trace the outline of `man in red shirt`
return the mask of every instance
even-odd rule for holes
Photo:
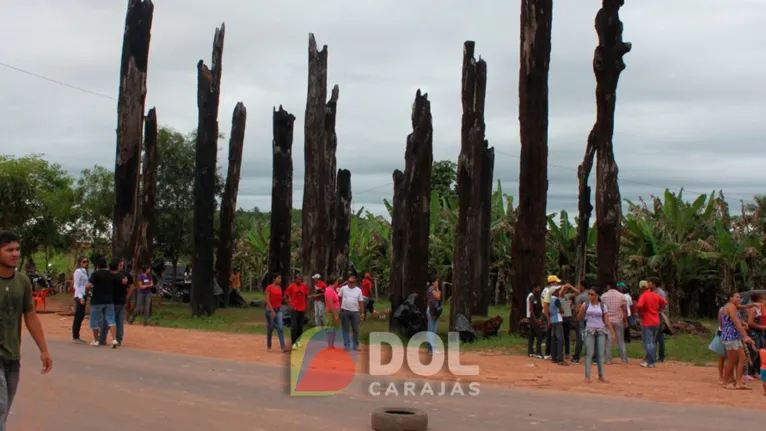
[[[303,326],[307,304],[308,288],[304,282],[302,275],[297,275],[294,282],[287,289],[284,293],[288,300],[288,302],[292,309],[290,321],[291,329],[291,341],[294,349],[300,348],[299,339],[303,332]]]
[[[362,294],[364,298],[364,317],[366,318],[368,312],[372,314],[374,311],[374,303],[375,301],[373,295],[373,284],[371,280],[371,276],[369,273],[365,273],[364,277],[361,283],[361,288]]]
[[[642,293],[636,305],[641,319],[642,338],[646,352],[645,360],[640,365],[646,368],[654,368],[656,360],[656,342],[657,334],[660,329],[660,322],[659,311],[668,304],[661,296],[649,289],[649,283],[643,279],[639,285]]]

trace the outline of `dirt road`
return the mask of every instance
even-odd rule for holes
[[[611,380],[610,384],[585,384],[583,380],[584,366],[558,367],[548,361],[536,360],[500,352],[462,352],[461,363],[479,365],[481,371],[476,381],[512,388],[543,389],[565,391],[574,396],[582,394],[641,399],[649,401],[727,406],[766,410],[766,401],[759,382],[751,382],[752,391],[734,391],[722,389],[717,383],[717,371],[710,367],[699,367],[683,363],[664,363],[651,370],[641,368],[635,360],[629,366],[619,365],[607,366],[606,376]],[[124,344],[126,349],[144,349],[158,352],[184,354],[262,364],[269,364],[285,367],[289,362],[288,355],[266,352],[264,336],[137,326],[127,326]],[[71,317],[62,317],[55,314],[41,315],[47,336],[71,339]],[[434,377],[443,380],[453,379],[449,373],[445,372]],[[369,362],[361,358],[358,373],[365,373],[363,365]],[[84,324],[82,336],[89,340]]]
[[[431,430],[548,430],[577,429],[637,431],[663,430],[718,431],[728,424],[737,423],[737,427],[758,429],[766,420],[766,414],[753,410],[654,403],[644,401],[547,391],[503,388],[485,384],[477,397],[392,396],[388,397],[369,395],[370,376],[360,376],[341,394],[328,397],[292,397],[288,395],[284,367],[154,352],[126,347],[115,349],[70,344],[67,340],[52,338],[49,344],[55,360],[54,372],[40,376],[36,350],[31,339],[25,335],[23,346],[22,382],[9,422],[9,431],[75,430],[84,431],[151,429],[174,430],[207,430],[219,425],[234,430],[298,429],[324,431],[369,429],[369,415],[374,408],[382,406],[415,406],[428,411]]]

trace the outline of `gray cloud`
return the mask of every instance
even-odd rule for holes
[[[338,116],[338,166],[351,169],[355,207],[385,214],[382,199],[392,196],[391,171],[403,168],[406,135],[410,132],[410,107],[417,87],[429,92],[434,118],[434,158],[455,160],[459,152],[460,104],[460,69],[463,41],[476,40],[477,50],[488,63],[487,137],[497,150],[495,176],[508,194],[518,190],[518,1],[507,4],[450,0],[414,2],[404,10],[397,3],[373,0],[361,3],[344,0],[321,5],[307,2],[278,3],[231,0],[196,2],[165,0],[156,4],[149,70],[147,108],[156,105],[160,122],[185,133],[196,126],[196,62],[201,58],[209,62],[214,28],[226,21],[220,128],[228,136],[232,109],[239,100],[249,108],[239,206],[270,209],[272,108],[281,104],[297,117],[294,143],[295,205],[302,201],[303,151],[303,111],[305,106],[307,34],[314,31],[319,44],[329,44],[329,85],[340,84]],[[634,44],[618,89],[615,141],[623,196],[629,199],[661,193],[664,187],[705,193],[721,187],[731,199],[746,199],[763,192],[765,156],[759,147],[763,138],[766,91],[757,79],[766,50],[757,35],[765,34],[758,21],[766,12],[764,2],[701,0],[643,0],[627,3],[622,12],[626,39]],[[100,93],[116,97],[125,2],[27,0],[6,11],[0,36],[15,43],[3,46],[2,62]],[[98,163],[111,168],[114,162],[116,102],[80,92],[0,67],[1,126],[4,134],[0,152],[13,154],[42,153],[74,173]],[[591,60],[597,40],[592,21],[601,2],[564,1],[555,3],[550,83],[549,176],[548,211],[576,210],[576,173],[595,114],[594,83]],[[218,158],[225,162],[227,144],[224,140]]]

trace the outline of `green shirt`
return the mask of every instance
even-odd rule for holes
[[[21,331],[22,314],[34,311],[31,282],[27,276],[16,271],[11,278],[0,278],[0,358],[8,360],[20,360]]]

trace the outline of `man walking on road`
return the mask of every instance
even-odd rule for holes
[[[605,346],[606,353],[605,358],[608,365],[612,365],[613,347],[614,342],[618,345],[620,356],[623,364],[628,364],[628,361],[624,337],[625,329],[628,325],[627,308],[626,299],[616,286],[614,282],[606,282],[607,293],[602,294],[601,298],[606,307],[608,318],[614,330],[615,337],[612,337],[612,332],[607,332],[606,348]]]
[[[285,290],[284,294],[287,298],[288,302],[292,309],[290,321],[291,327],[291,334],[292,348],[297,349],[301,347],[299,341],[300,337],[303,332],[304,319],[307,305],[308,288],[304,282],[302,275],[297,275],[294,282]]]
[[[0,231],[0,431],[5,430],[5,424],[19,384],[20,370],[21,322],[23,316],[27,330],[34,340],[41,354],[42,374],[46,374],[52,369],[53,363],[47,348],[41,323],[35,312],[32,295],[32,284],[28,277],[15,270],[20,259],[20,239],[16,234],[6,231]]]
[[[344,348],[348,351],[351,347],[355,351],[359,351],[359,334],[360,312],[364,306],[364,299],[361,289],[356,286],[356,277],[352,275],[348,279],[348,284],[341,288],[340,294],[341,304],[340,318],[343,334]],[[351,330],[353,339],[353,344],[349,338],[349,329]],[[364,320],[363,314],[360,319]]]

